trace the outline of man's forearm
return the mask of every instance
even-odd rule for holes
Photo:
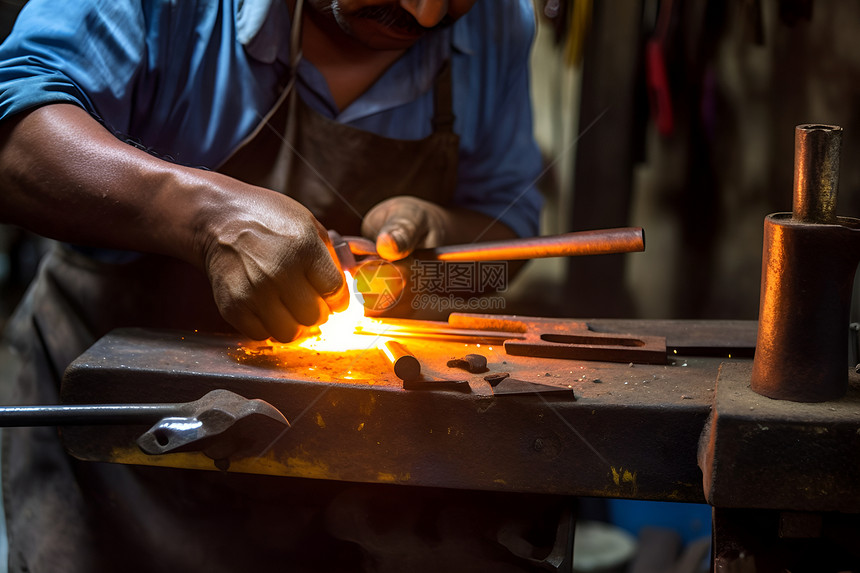
[[[200,264],[194,244],[194,230],[197,207],[193,203],[206,195],[211,174],[170,164],[118,140],[82,109],[70,104],[55,104],[36,109],[4,122],[0,130],[0,222],[14,224],[50,238],[94,246],[135,250],[169,255]],[[190,189],[197,193],[184,193]]]

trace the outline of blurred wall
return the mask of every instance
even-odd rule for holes
[[[541,33],[553,40],[537,44],[534,70],[535,110],[540,141],[551,168],[543,184],[550,196],[551,222],[544,227],[548,233],[631,224],[645,228],[646,252],[627,255],[572,258],[544,275],[536,290],[551,304],[547,314],[582,318],[607,317],[717,319],[756,319],[758,314],[763,223],[768,214],[792,209],[794,126],[804,123],[829,123],[844,127],[838,215],[860,217],[860,127],[860,3],[829,0],[746,0],[694,2],[643,0],[561,1],[561,5],[590,4],[593,12],[585,29],[543,20]],[[670,103],[671,129],[658,129],[658,121],[667,115],[655,113],[654,60],[649,60],[648,43],[658,43],[667,78],[662,87]],[[563,59],[564,47],[576,33],[584,46],[582,63],[573,71]],[[547,7],[554,0],[535,0],[539,13]],[[574,141],[570,156],[560,154]],[[563,92],[565,77],[574,79]]]
[[[642,317],[757,318],[764,217],[772,212],[792,210],[794,127],[804,123],[836,124],[844,128],[838,207],[839,215],[860,217],[860,161],[860,40],[860,4],[854,2],[762,0],[758,2],[707,2],[708,9],[681,2],[673,35],[673,90],[680,121],[675,131],[666,137],[657,133],[652,122],[648,128],[645,159],[636,171],[633,217],[649,229],[648,253],[630,261],[628,279]]]

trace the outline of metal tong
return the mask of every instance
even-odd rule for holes
[[[444,246],[417,250],[411,255],[414,259],[448,261],[487,261],[524,260],[542,258],[640,252],[645,250],[644,229],[637,227],[570,232],[562,234]],[[350,271],[358,265],[356,257],[379,258],[374,242],[364,237],[342,236],[334,230],[328,230],[329,235],[342,268]]]

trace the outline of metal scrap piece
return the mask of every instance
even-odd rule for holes
[[[483,355],[477,354],[467,354],[461,358],[452,359],[447,361],[447,366],[453,368],[460,368],[472,373],[481,373],[487,371],[487,359]]]
[[[484,377],[484,380],[490,383],[494,387],[500,383],[500,382],[511,375],[507,372],[499,372],[497,373],[493,373],[488,375]]]
[[[506,377],[493,386],[493,396],[506,396],[530,394],[537,394],[558,396],[567,398],[571,400],[576,400],[573,389],[569,387],[565,388],[515,379]]]
[[[465,393],[471,393],[471,388],[469,382],[465,380],[439,380],[429,379],[425,377],[411,380],[404,380],[402,387],[406,390],[420,390],[443,391],[455,391]]]

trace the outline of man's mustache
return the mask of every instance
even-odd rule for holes
[[[376,21],[386,27],[413,35],[419,35],[426,32],[450,26],[453,20],[447,13],[440,22],[431,28],[424,27],[406,10],[397,4],[386,4],[388,5],[369,6],[361,8],[354,13],[354,17],[367,19]]]

